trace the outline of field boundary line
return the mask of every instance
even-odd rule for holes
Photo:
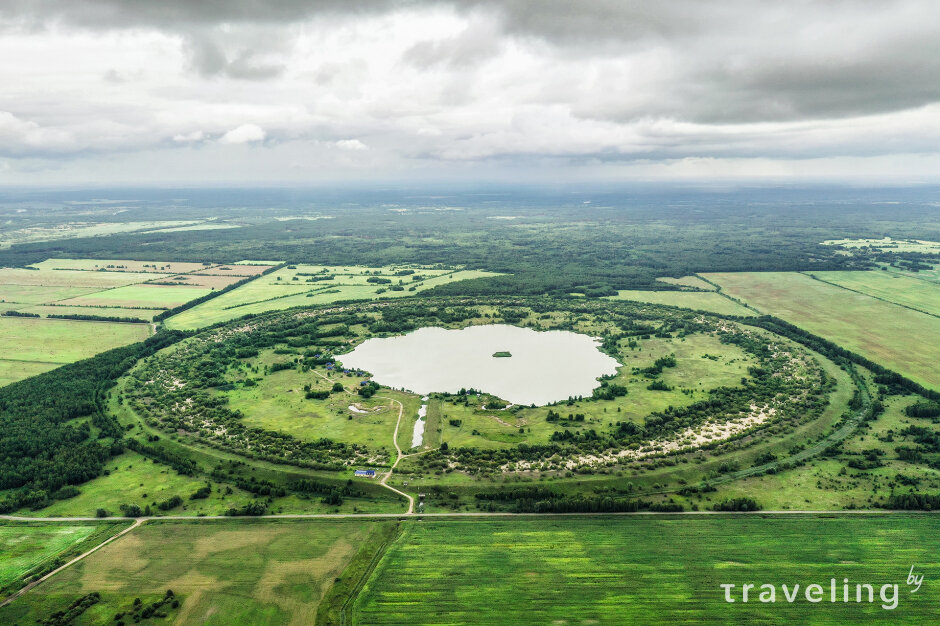
[[[144,518],[138,518],[129,526],[121,531],[57,568],[38,579],[28,584],[0,603],[0,608],[4,607],[53,576],[81,560],[92,554],[101,548],[139,527],[148,520]]]
[[[401,537],[404,531],[403,527],[399,524],[394,536],[390,536],[378,549],[361,577],[340,609],[341,625],[346,626],[347,622],[347,613],[350,603],[354,603],[369,580],[374,572],[379,562],[384,556],[393,543],[397,542]],[[349,625],[353,625],[352,614],[350,611]]]
[[[854,293],[872,298],[896,306],[938,318],[940,318],[940,315],[897,302],[888,299],[855,289],[834,283],[807,272],[802,271],[797,273],[799,273],[807,276],[814,280]]]
[[[755,307],[743,301],[733,297],[724,292],[721,285],[705,277],[698,273],[692,275],[716,288],[714,292],[723,297],[736,304],[752,311],[759,315],[764,315],[764,313]]]

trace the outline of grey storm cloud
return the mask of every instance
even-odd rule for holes
[[[0,90],[0,159],[133,152],[159,160],[158,150],[175,150],[176,157],[223,168],[229,158],[249,172],[259,154],[278,155],[271,168],[359,167],[363,170],[406,168],[415,163],[474,164],[488,160],[665,161],[680,159],[808,159],[939,152],[940,136],[940,7],[935,0],[794,0],[777,4],[755,0],[144,0],[0,0],[0,43],[24,40],[22,63],[0,68],[11,89]],[[76,57],[60,59],[35,50],[74,50]]]
[[[500,48],[500,37],[542,42],[560,54],[589,57],[624,54],[643,49],[660,49],[671,62],[650,98],[605,99],[576,106],[577,115],[620,122],[656,114],[705,123],[847,117],[916,107],[940,100],[940,11],[935,2],[920,0],[871,1],[807,0],[785,3],[769,3],[746,0],[707,2],[696,0],[636,1],[632,0],[458,0],[449,4],[461,11],[486,13],[492,19],[454,39],[438,40],[433,34],[407,51],[403,60],[424,68],[445,63],[459,68]],[[0,6],[0,18],[36,27],[55,21],[92,29],[150,27],[180,34],[186,40],[193,68],[201,75],[257,80],[278,76],[284,69],[279,63],[263,59],[267,51],[263,41],[254,49],[228,50],[211,31],[222,24],[261,24],[272,28],[319,17],[346,18],[447,4],[425,0],[161,0],[8,0]],[[631,88],[630,77],[611,73],[612,93]],[[279,40],[272,34],[267,44]]]

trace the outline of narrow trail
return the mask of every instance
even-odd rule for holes
[[[379,481],[379,484],[406,499],[408,503],[408,508],[405,515],[414,515],[414,497],[388,484],[388,482],[399,462],[405,458],[427,452],[427,450],[411,454],[405,454],[399,446],[397,439],[400,428],[404,408],[401,402],[390,397],[384,396],[374,396],[377,398],[388,400],[391,408],[397,403],[399,410],[397,420],[393,435],[393,442],[396,452],[396,458],[392,465]],[[328,381],[334,380],[315,370],[311,370],[315,374]],[[344,387],[344,392],[355,397],[356,393]]]
[[[0,608],[10,603],[19,597],[65,569],[87,557],[106,545],[114,541],[137,528],[147,521],[147,518],[136,518],[132,524],[117,534],[113,535],[97,545],[38,579],[28,584],[0,603]],[[4,516],[4,519],[16,519]]]
[[[380,480],[380,484],[390,490],[406,498],[408,502],[408,508],[405,514],[410,515],[414,514],[414,497],[387,484],[394,470],[400,461],[410,455],[405,455],[399,445],[397,439],[403,413],[404,406],[400,401],[386,397],[382,398],[388,399],[392,405],[397,404],[399,408],[399,411],[393,436],[393,443],[395,447],[397,455],[396,459],[389,469]]]

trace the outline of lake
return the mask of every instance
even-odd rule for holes
[[[580,395],[589,396],[598,383],[599,376],[615,374],[620,363],[598,350],[599,341],[589,336],[567,331],[539,331],[503,324],[469,326],[459,330],[429,327],[401,336],[368,339],[349,353],[336,357],[345,367],[370,371],[376,382],[394,388],[401,388],[423,395],[433,392],[456,392],[462,388],[472,388],[492,394],[515,404],[542,405]],[[509,357],[495,357],[495,353],[510,353]]]

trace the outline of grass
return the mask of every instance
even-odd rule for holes
[[[416,294],[436,286],[454,281],[471,279],[496,275],[488,272],[469,270],[432,269],[409,266],[416,273],[411,275],[396,275],[404,266],[369,267],[347,266],[297,265],[283,268],[168,319],[165,324],[171,329],[195,329],[248,314],[288,308],[295,306],[328,304],[340,300],[367,300],[382,297],[402,297]],[[308,282],[317,275],[333,275],[334,279]],[[393,281],[387,284],[368,283],[369,277]],[[387,288],[398,284],[400,280],[404,291],[392,291]],[[257,266],[235,265],[232,270]],[[421,280],[413,280],[414,275],[420,276]],[[376,293],[383,288],[383,294]]]
[[[172,273],[188,273],[206,268],[202,263],[185,262],[146,261],[111,259],[87,259],[53,258],[31,265],[46,270],[64,270],[95,271],[102,270],[112,272],[157,273],[167,274]]]
[[[646,291],[622,290],[608,299],[625,300],[673,306],[698,310],[702,310],[724,315],[753,316],[754,312],[727,298],[717,293],[711,292],[657,291]]]
[[[202,263],[80,259],[50,259],[34,265],[34,269],[0,268],[0,311],[12,310],[42,315],[88,315],[108,317],[130,317],[150,320],[159,312],[200,297],[239,279],[235,276],[190,276],[185,273],[207,269]],[[148,326],[84,321],[2,317],[0,321],[0,386],[51,369],[51,364],[63,364],[94,355],[102,351],[146,338],[151,333]],[[150,285],[147,281],[191,280],[194,285]],[[251,271],[265,269],[252,265]]]
[[[94,516],[98,508],[103,508],[112,515],[121,515],[120,505],[125,504],[136,504],[143,510],[149,504],[155,514],[190,515],[208,514],[221,515],[229,508],[242,506],[255,499],[252,494],[233,488],[231,494],[224,494],[224,483],[220,485],[213,481],[213,491],[208,499],[189,500],[190,495],[207,483],[205,478],[180,475],[165,465],[158,464],[132,451],[128,451],[109,460],[106,466],[108,473],[83,484],[79,487],[80,495],[70,499],[56,501],[48,507],[37,511],[23,510],[18,514],[41,517],[74,516]],[[185,501],[182,506],[167,512],[158,511],[156,504],[178,495]]]
[[[303,387],[309,384],[312,390],[330,390],[335,381],[339,381],[349,388],[355,388],[363,378],[331,374],[320,368],[315,371],[329,377],[324,378],[312,372],[304,373],[294,369],[278,371],[267,375],[253,387],[240,387],[224,393],[229,397],[228,408],[240,411],[245,415],[243,422],[246,426],[263,428],[286,433],[301,439],[312,441],[325,437],[347,443],[358,443],[377,448],[383,447],[393,454],[392,438],[398,414],[397,406],[393,409],[385,399],[374,398],[367,400],[345,392],[334,393],[326,400],[306,399]],[[353,405],[370,412],[365,414],[352,411],[347,407]],[[269,354],[261,357],[259,363],[274,359]]]
[[[26,576],[44,569],[64,552],[86,544],[89,539],[101,541],[124,526],[127,522],[106,522],[102,523],[90,522],[70,523],[66,521],[59,523],[31,523],[4,521],[0,520],[0,593],[0,599],[10,591],[15,590]]]
[[[20,307],[15,310],[23,312],[39,314],[43,316],[52,315],[93,315],[111,317],[128,317],[149,320],[164,310],[160,309],[132,308],[109,307],[103,306],[98,307],[51,305],[34,305]]]
[[[109,289],[148,281],[167,276],[162,274],[138,272],[78,271],[43,269],[32,270],[20,268],[0,268],[0,285],[48,286],[77,288],[82,287],[94,287],[99,289]]]
[[[650,412],[662,410],[669,406],[682,407],[705,398],[708,390],[721,386],[737,386],[752,361],[737,347],[722,343],[713,335],[699,334],[680,338],[640,340],[636,350],[622,345],[621,369],[611,383],[626,386],[628,395],[611,401],[577,402],[570,407],[563,403],[555,407],[526,408],[517,412],[480,410],[480,400],[474,396],[466,406],[444,402],[439,398],[432,398],[428,411],[441,416],[436,421],[440,440],[454,447],[502,448],[521,444],[546,444],[553,433],[566,428],[577,430],[593,428],[599,432],[608,428],[608,424],[619,421],[641,422]],[[650,367],[656,358],[675,353],[678,367],[665,369],[661,378],[673,391],[647,390],[650,379],[632,374],[633,367]],[[550,409],[567,417],[568,413],[585,415],[584,422],[549,422],[545,420]],[[425,433],[436,433],[431,423]],[[713,355],[716,361],[704,356]]]
[[[5,360],[0,357],[0,387],[53,369],[61,365],[56,363]]]
[[[880,449],[885,453],[883,466],[868,470],[858,470],[846,467],[846,461],[852,456],[842,455],[838,458],[817,458],[800,467],[773,475],[748,478],[724,485],[704,501],[692,500],[702,506],[710,506],[711,502],[742,496],[755,497],[765,508],[782,510],[790,509],[835,510],[857,508],[872,508],[875,503],[894,493],[909,489],[896,483],[895,478],[898,473],[919,479],[918,491],[933,493],[940,491],[940,472],[923,464],[911,464],[896,459],[895,446],[906,445],[900,438],[885,441],[889,432],[896,433],[910,425],[929,426],[930,420],[907,418],[902,409],[916,399],[911,396],[892,396],[885,401],[886,411],[873,422],[868,422],[843,444],[842,449],[850,454],[872,449]]]
[[[4,303],[5,309],[18,309],[20,306],[6,306],[6,304],[26,305],[35,304],[45,304],[83,295],[90,293],[94,293],[97,289],[93,287],[73,287],[8,284],[0,282],[0,303]],[[5,269],[0,269],[0,281],[4,278]]]
[[[695,275],[690,275],[678,278],[666,277],[660,277],[655,280],[674,285],[678,285],[684,287],[690,287],[710,291],[714,291],[716,288]]]
[[[940,253],[940,243],[931,241],[919,240],[898,240],[888,237],[881,239],[851,239],[829,240],[822,242],[823,245],[828,245],[839,246],[847,248],[871,247],[883,252],[914,252],[932,254]]]
[[[940,285],[890,272],[875,271],[839,272],[814,272],[810,274],[821,280],[849,290],[866,294],[876,298],[935,315],[940,316]]]
[[[29,318],[1,317],[0,322],[0,354],[3,360],[20,360],[63,364],[86,358],[103,351],[145,339],[150,333],[150,328],[142,324],[127,324]]]
[[[103,600],[83,614],[82,624],[115,624],[114,615],[140,597],[147,603],[163,595],[169,587],[181,601],[176,623],[225,624],[313,624],[321,600],[350,562],[384,525],[378,522],[348,521],[230,521],[148,523],[107,546],[0,610],[0,623],[34,623],[84,594],[97,591]]]
[[[832,517],[810,516],[567,518],[428,520],[406,525],[402,538],[390,546],[355,603],[355,624],[443,623],[664,623],[669,622],[854,623],[875,618],[917,624],[932,620],[938,609],[937,592],[924,586],[918,594],[910,594],[905,583],[910,567],[930,573],[940,566],[933,539],[940,527],[940,519],[929,515]],[[899,608],[889,613],[877,603],[807,603],[804,595],[791,605],[781,597],[780,584],[827,584],[831,578],[878,585],[899,583]],[[777,584],[777,603],[760,604],[753,593],[750,603],[741,603],[741,584]],[[736,584],[737,603],[726,604],[720,584]]]
[[[135,284],[97,292],[62,301],[60,303],[66,305],[93,307],[97,306],[128,307],[158,307],[171,308],[210,293],[212,289],[203,287],[183,285],[178,286],[160,285]]]
[[[721,285],[724,292],[742,300],[764,313],[772,314],[866,357],[929,387],[940,390],[940,370],[936,366],[936,348],[940,343],[940,319],[816,280],[804,274],[788,272],[743,272],[707,274],[708,278]]]

